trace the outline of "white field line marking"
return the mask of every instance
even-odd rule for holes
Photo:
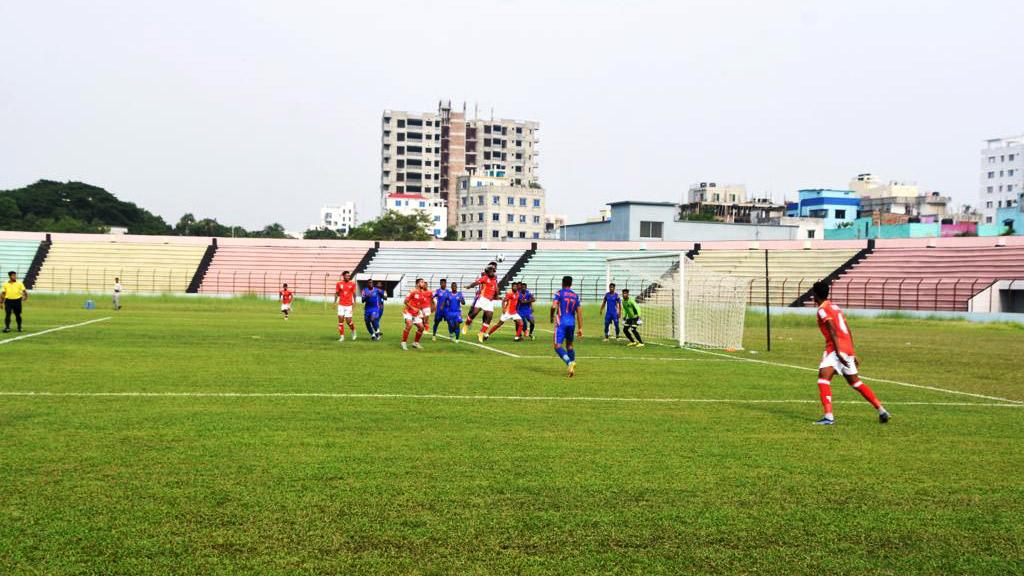
[[[654,357],[646,356],[578,356],[577,358],[583,360],[625,360],[646,361],[659,362],[657,361],[676,362],[696,362],[705,363],[730,362],[730,359],[691,358]],[[519,358],[528,359],[552,359],[557,360],[559,357],[552,355],[523,355]]]
[[[1004,402],[1008,402],[1020,405],[1024,405],[1024,401],[1005,398],[962,391],[896,381],[887,379],[869,377],[861,375],[862,380],[885,383],[906,387],[921,389],[951,394],[960,395]],[[687,349],[695,352],[734,359],[734,360],[788,368],[813,372],[817,372],[819,369],[795,365],[755,359],[733,356],[727,354],[692,348]]]
[[[888,379],[868,377],[861,375],[861,380],[891,384],[905,387],[921,389],[950,394],[960,395],[1017,404],[1024,404],[1024,401],[995,396],[986,395],[911,383],[896,381]],[[686,350],[726,358],[737,361],[741,361],[814,372],[819,369],[802,366],[742,357],[695,348],[682,348]],[[539,329],[554,334],[551,330]],[[653,344],[667,346],[659,343],[651,342]]]
[[[66,329],[84,326],[86,325],[111,319],[111,317],[104,317],[87,321],[76,324],[59,326],[54,328],[49,329],[12,338],[0,340],[0,345],[4,344],[8,344],[12,342],[37,336]]]
[[[467,339],[460,339],[459,343],[463,344],[467,344],[515,358],[523,358],[520,355],[505,351],[489,346],[477,342],[473,342]],[[453,340],[448,336],[442,334],[437,336],[450,340]]]
[[[141,398],[321,398],[348,399],[407,399],[430,400],[512,401],[574,402],[603,402],[677,404],[817,404],[819,400],[803,399],[733,399],[606,397],[580,396],[537,396],[481,395],[408,394],[394,393],[305,393],[195,392],[47,392],[25,391],[0,391],[0,397],[25,397],[48,398],[82,397]],[[1024,408],[1024,405],[1000,403],[953,402],[930,402],[909,401],[889,403],[893,405],[987,407]],[[846,404],[863,404],[863,400],[840,400],[833,403]]]
[[[643,342],[647,345],[664,346],[662,347],[679,348],[675,345],[670,345],[662,343],[650,341]],[[546,332],[550,334],[554,334],[554,331],[547,329],[538,327],[536,330]],[[590,337],[589,336],[590,340],[597,339],[603,341],[603,336],[599,336],[597,337]]]

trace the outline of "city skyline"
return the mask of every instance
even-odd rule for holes
[[[242,8],[184,2],[173,6],[129,5],[102,1],[85,5],[61,2],[5,6],[0,23],[0,61],[6,80],[0,102],[0,189],[16,188],[41,179],[88,181],[157,213],[172,223],[185,211],[253,228],[277,220],[293,231],[307,227],[323,204],[355,200],[362,220],[374,217],[380,194],[380,120],[383,110],[429,110],[440,99],[479,104],[480,116],[536,120],[542,127],[540,184],[548,191],[548,210],[579,222],[611,201],[631,199],[679,201],[691,183],[708,180],[745,184],[751,195],[795,199],[798,188],[843,187],[859,172],[912,182],[977,207],[979,154],[986,140],[1024,133],[1016,101],[1024,86],[1018,73],[1024,41],[1014,28],[1024,11],[1018,3],[878,2],[812,7],[789,1],[765,6],[747,2],[541,3],[390,3],[375,6],[250,4]],[[403,68],[395,62],[472,45],[461,56],[460,73],[437,74],[431,66]],[[500,65],[479,44],[513,35],[514,59]],[[421,22],[436,20],[429,35],[417,35]],[[375,43],[384,34],[394,41]]]

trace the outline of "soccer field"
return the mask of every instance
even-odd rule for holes
[[[0,573],[77,574],[352,574],[523,573],[1004,574],[1024,571],[1024,396],[1020,376],[1024,326],[899,318],[851,320],[863,374],[894,418],[883,427],[872,408],[838,378],[833,384],[837,426],[811,426],[820,413],[814,374],[823,344],[813,317],[782,316],[773,323],[773,352],[765,353],[762,318],[748,315],[746,351],[715,354],[654,345],[639,350],[601,340],[596,308],[588,308],[575,379],[552,351],[546,309],[538,314],[537,341],[515,343],[508,325],[484,347],[424,339],[425,350],[400,350],[400,307],[386,308],[383,342],[369,341],[357,313],[359,340],[338,343],[332,306],[299,300],[290,321],[282,321],[274,302],[251,299],[129,298],[122,312],[81,309],[84,297],[34,295],[25,307],[26,334],[4,334],[0,351]],[[42,330],[97,321],[33,336]]]

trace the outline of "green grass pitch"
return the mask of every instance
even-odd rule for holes
[[[851,320],[865,377],[893,415],[892,423],[880,426],[872,408],[838,379],[834,384],[836,427],[811,426],[819,411],[814,371],[822,345],[813,317],[780,316],[773,325],[773,352],[764,352],[763,319],[749,315],[746,350],[724,356],[657,346],[638,350],[601,340],[596,310],[588,309],[577,378],[568,379],[545,331],[533,342],[513,343],[510,328],[492,338],[494,351],[425,338],[425,350],[400,351],[400,308],[387,308],[383,343],[361,338],[338,344],[332,308],[322,303],[299,301],[291,321],[281,321],[276,303],[251,299],[130,298],[121,312],[81,309],[84,296],[34,296],[25,307],[30,332],[107,317],[111,319],[0,344],[0,574],[606,574],[1003,574],[1024,572],[1024,395],[1020,380],[1024,327],[896,318]],[[550,328],[542,310],[538,328]]]

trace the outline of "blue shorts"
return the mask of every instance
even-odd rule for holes
[[[364,309],[364,317],[368,319],[375,319],[380,317],[382,310],[374,308]]]
[[[517,311],[520,316],[523,320],[530,321],[534,321],[533,313],[532,309],[519,309]]]
[[[619,316],[616,314],[607,314],[606,312],[605,320],[607,321],[611,321],[618,320]]]
[[[461,314],[457,315],[446,315],[445,319],[447,323],[455,325],[463,323],[463,320]]]
[[[574,342],[576,326],[574,325],[559,325],[555,330],[555,341],[556,345],[560,345],[564,342],[572,344]]]

